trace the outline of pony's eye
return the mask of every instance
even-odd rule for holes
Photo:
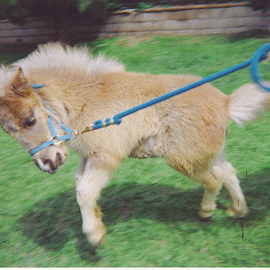
[[[34,126],[36,124],[36,120],[34,116],[29,116],[31,117],[26,118],[25,122],[25,126],[30,127]]]

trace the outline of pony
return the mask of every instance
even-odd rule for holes
[[[234,168],[226,159],[224,151],[228,122],[231,119],[241,126],[255,119],[269,107],[269,94],[254,83],[243,86],[228,96],[212,85],[208,83],[128,116],[120,124],[75,136],[67,142],[81,157],[79,167],[75,175],[77,200],[82,216],[82,229],[89,242],[99,247],[103,243],[106,230],[101,218],[101,212],[97,202],[101,191],[120,164],[126,157],[143,158],[163,157],[167,164],[192,180],[204,185],[204,193],[200,207],[199,216],[204,219],[209,219],[216,206],[215,200],[222,186],[226,187],[231,199],[231,205],[226,211],[230,216],[243,217],[248,209]],[[1,66],[0,71],[0,124],[4,131],[10,135],[22,145],[27,152],[50,140],[52,136],[48,122],[50,116],[56,133],[60,136],[67,134],[60,126],[63,124],[71,130],[82,130],[90,123],[98,119],[108,117],[181,87],[199,80],[199,77],[188,75],[156,75],[127,72],[124,65],[114,60],[99,56],[95,58],[90,55],[86,47],[65,47],[59,43],[40,44],[38,49],[25,58],[14,63],[9,67]],[[68,150],[65,142],[58,141],[33,154],[32,159],[41,171],[53,174],[66,160]],[[32,85],[43,83],[44,87],[36,89]]]

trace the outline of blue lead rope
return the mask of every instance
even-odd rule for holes
[[[267,57],[265,53],[269,52],[270,50],[270,43],[268,43],[262,46],[256,51],[251,59],[250,72],[252,78],[254,82],[256,82],[259,86],[268,91],[270,91],[269,84],[264,81],[259,71],[258,67],[259,61],[263,60],[262,57],[264,57],[264,59]]]
[[[101,120],[96,121],[84,130],[78,134],[83,133],[89,131],[102,128],[111,125],[115,124],[120,125],[122,118],[138,111],[146,108],[185,92],[189,90],[200,86],[211,81],[222,77],[229,74],[247,67],[247,66],[251,66],[250,71],[252,79],[263,88],[268,91],[270,91],[270,88],[268,88],[266,83],[263,80],[258,70],[258,63],[263,60],[267,58],[266,52],[270,51],[270,43],[267,43],[259,48],[254,54],[252,58],[246,61],[221,71],[208,76],[194,83],[188,85],[166,94],[134,107],[120,113],[119,113],[112,117]]]

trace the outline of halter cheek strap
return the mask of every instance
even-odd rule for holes
[[[59,145],[62,141],[66,141],[70,139],[71,139],[72,130],[61,124],[60,126],[62,130],[64,130],[67,134],[62,136],[58,136],[53,125],[53,122],[50,116],[48,116],[48,125],[52,135],[51,140],[48,141],[33,149],[28,152],[32,155],[30,156],[32,156],[36,153],[45,148],[51,145]]]
[[[61,123],[60,125],[61,129],[67,133],[68,134],[59,137],[56,132],[54,127],[53,122],[50,116],[49,114],[47,121],[52,136],[50,140],[31,150],[29,152],[31,155],[32,156],[36,153],[45,148],[51,145],[58,145],[63,141],[68,141],[70,138],[71,140],[72,131]],[[39,89],[45,86],[45,84],[31,84],[29,85],[35,89]],[[51,110],[50,111],[53,113]]]

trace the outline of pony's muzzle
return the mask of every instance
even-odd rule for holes
[[[62,150],[57,148],[59,147],[51,146],[46,149],[37,153],[32,157],[34,162],[38,167],[41,171],[46,172],[51,174],[56,173],[58,169],[66,160],[67,151],[60,151]]]

